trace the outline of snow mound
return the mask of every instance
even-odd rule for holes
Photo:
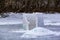
[[[45,36],[54,34],[52,35],[60,35],[60,32],[59,34],[56,32],[49,30],[45,28],[39,27],[37,27],[25,33],[20,37],[25,38],[36,38],[40,36]]]

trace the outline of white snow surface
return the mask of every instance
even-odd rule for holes
[[[21,37],[21,38],[35,38],[39,36],[47,36],[47,35],[52,35],[52,34],[56,36],[59,36],[60,35],[60,32],[56,32],[42,27],[37,27],[33,29],[25,32]],[[21,14],[14,14],[12,13],[12,14],[10,14],[10,16],[6,18],[0,18],[0,25],[8,25],[9,24],[10,25],[10,24],[19,24],[22,23],[22,19],[21,19],[21,16],[20,16]],[[17,30],[17,31],[16,30],[11,32],[21,32],[21,30]],[[53,17],[52,16],[50,16],[53,19]],[[54,19],[54,20],[57,20],[57,19]],[[24,32],[23,30],[22,32]],[[48,16],[49,16],[49,15]],[[59,15],[60,16],[60,15]],[[55,16],[54,16],[55,17]]]
[[[21,16],[18,16],[22,14],[9,14],[9,17],[4,18],[0,18],[0,25],[6,25],[17,24],[21,24],[23,22],[21,18]]]
[[[33,29],[24,33],[21,37],[24,38],[36,38],[40,36],[45,36],[52,35],[59,36],[60,34],[60,32],[55,32],[45,28],[39,27],[37,27]]]

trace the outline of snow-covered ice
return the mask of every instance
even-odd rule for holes
[[[19,14],[9,14],[9,16],[5,18],[0,18],[0,25],[6,25],[15,24],[19,24],[23,23],[21,18],[23,17],[21,16],[23,15]],[[20,17],[19,15],[20,15],[21,15]]]
[[[24,33],[21,37],[24,38],[36,38],[40,36],[45,36],[50,35],[59,36],[60,34],[60,32],[55,32],[45,28],[39,27],[37,27],[33,29]]]
[[[16,32],[16,33],[19,33],[19,32],[21,33],[21,32],[24,32],[24,34],[22,36],[20,36],[21,38],[36,38],[40,36],[54,35],[54,36],[59,36],[60,35],[60,32],[56,32],[42,27],[37,27],[33,29],[28,31],[24,31],[24,30],[21,31],[21,30],[13,30],[9,32]],[[9,17],[3,18],[0,19],[0,25],[11,25],[11,24],[19,24],[22,23],[22,14],[10,14],[10,16]],[[50,17],[49,19],[48,22],[50,22],[51,17],[53,19],[52,17],[53,16],[54,18],[55,16],[52,15],[52,16],[49,16],[49,15],[47,17],[49,16]],[[57,17],[54,20],[56,20]],[[39,16],[42,15],[40,14]],[[60,19],[59,17],[58,19]],[[45,21],[47,21],[46,19]],[[40,20],[41,20],[41,17]],[[20,15],[21,15],[21,16]],[[33,16],[33,15],[32,16]],[[46,16],[46,15],[45,15]],[[60,15],[59,16],[60,16]],[[30,16],[29,17],[30,17]],[[39,22],[40,23],[40,22]]]

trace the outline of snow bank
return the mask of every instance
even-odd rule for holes
[[[52,34],[56,36],[57,34],[57,36],[60,35],[60,33],[55,32],[41,27],[37,27],[25,33],[20,37],[25,38],[36,38],[40,36],[43,36],[52,35]]]
[[[12,13],[10,14],[9,15],[9,16],[5,18],[0,18],[0,25],[4,25],[15,24],[19,24],[23,23],[22,18],[23,20],[22,15],[23,14],[16,14]],[[20,15],[20,16],[19,17],[19,15]]]

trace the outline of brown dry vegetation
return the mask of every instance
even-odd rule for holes
[[[50,11],[55,12],[60,12],[60,0],[0,0],[0,13],[3,12],[52,12]]]

